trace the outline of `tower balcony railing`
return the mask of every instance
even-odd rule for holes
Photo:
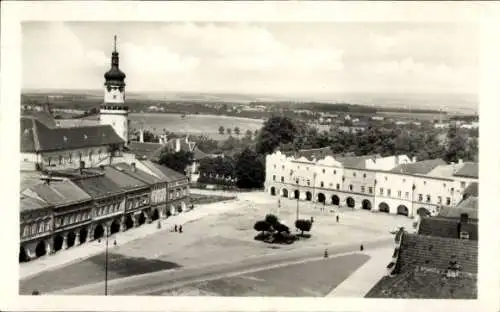
[[[102,105],[101,108],[101,110],[124,110],[128,111],[129,109],[130,108],[126,105]]]

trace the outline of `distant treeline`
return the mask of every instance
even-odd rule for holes
[[[253,106],[261,105],[266,106],[271,106],[283,108],[290,108],[298,110],[303,109],[326,112],[329,113],[353,113],[374,114],[378,112],[391,112],[400,113],[404,112],[421,113],[434,113],[439,114],[440,110],[424,109],[413,109],[382,107],[374,107],[365,105],[345,103],[333,103],[311,102],[279,101],[281,102],[251,102],[250,105]]]

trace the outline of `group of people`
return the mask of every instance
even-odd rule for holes
[[[183,232],[183,228],[182,225],[179,225],[178,227],[177,223],[174,227],[174,232],[177,232],[181,233]]]

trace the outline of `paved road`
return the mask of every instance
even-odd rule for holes
[[[108,282],[108,294],[117,295],[154,295],[160,294],[170,289],[201,281],[219,278],[231,275],[237,275],[270,267],[277,265],[321,258],[324,251],[323,246],[290,251],[280,251],[274,254],[249,258],[240,262],[222,263],[217,265],[196,267],[161,271],[112,280]],[[54,292],[53,294],[82,295],[102,295],[104,292],[104,282],[88,285],[66,290]],[[331,256],[338,254],[353,252],[359,250],[359,245],[349,244],[350,245],[336,246],[328,248],[329,254]],[[365,250],[391,246],[393,239],[385,239],[364,243]]]

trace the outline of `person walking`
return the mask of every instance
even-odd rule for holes
[[[179,233],[182,233],[183,232],[183,228],[181,224],[179,227]]]
[[[339,215],[337,215],[336,218],[336,222],[339,223]]]
[[[174,227],[174,232],[177,232],[177,223]]]

